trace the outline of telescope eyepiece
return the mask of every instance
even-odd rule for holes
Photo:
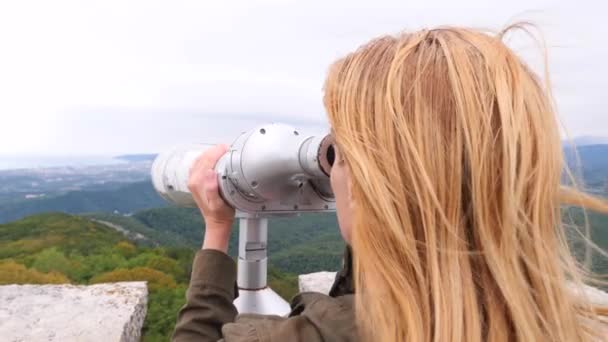
[[[328,148],[326,156],[328,163],[330,166],[332,168],[335,161],[335,152],[333,144],[328,147]]]
[[[322,172],[325,176],[329,177],[332,168],[335,161],[335,155],[334,140],[331,135],[326,135],[322,140],[318,146],[317,159],[316,157],[318,167]]]

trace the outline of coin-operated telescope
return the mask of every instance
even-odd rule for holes
[[[289,304],[267,286],[267,236],[268,218],[308,212],[326,212],[335,211],[335,203],[329,180],[329,172],[335,156],[331,137],[326,134],[318,136],[306,136],[290,125],[274,123],[257,127],[250,131],[242,133],[232,144],[229,149],[218,161],[215,167],[218,176],[219,192],[225,202],[236,209],[236,215],[239,220],[239,242],[237,284],[239,288],[239,297],[234,301],[239,313],[286,314],[290,311]],[[196,159],[212,145],[200,144],[175,148],[160,154],[152,165],[152,180],[155,188],[162,197],[178,206],[197,207],[187,185],[190,169]]]

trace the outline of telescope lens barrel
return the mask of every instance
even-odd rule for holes
[[[188,182],[190,169],[198,157],[214,145],[207,144],[190,144],[192,145],[179,146],[158,155],[154,160],[151,171],[151,177],[154,187],[161,197],[170,202],[178,206],[185,207],[196,207],[196,203],[193,198],[188,188]]]

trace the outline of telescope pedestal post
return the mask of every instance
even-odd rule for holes
[[[238,260],[237,283],[239,290],[239,297],[235,299],[234,303],[239,313],[250,313],[284,315],[290,313],[290,307],[288,303],[271,289],[267,285],[267,236],[268,218],[254,218],[244,217],[239,219],[239,241]]]

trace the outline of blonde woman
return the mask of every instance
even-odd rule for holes
[[[197,200],[207,226],[202,250],[196,254],[190,287],[173,336],[174,341],[439,341],[587,341],[608,340],[604,324],[608,309],[591,302],[577,289],[586,280],[569,251],[561,218],[560,205],[571,204],[608,212],[607,203],[559,185],[564,164],[559,131],[548,87],[501,41],[504,31],[496,35],[463,28],[440,28],[377,38],[332,65],[325,84],[325,102],[337,154],[330,176],[336,199],[338,221],[342,235],[351,248],[329,296],[306,293],[295,296],[289,318],[253,315],[238,316],[233,304],[236,274],[234,262],[225,254],[234,214],[218,195],[216,175],[211,169],[227,147],[219,146],[200,158],[191,175],[190,187]]]

